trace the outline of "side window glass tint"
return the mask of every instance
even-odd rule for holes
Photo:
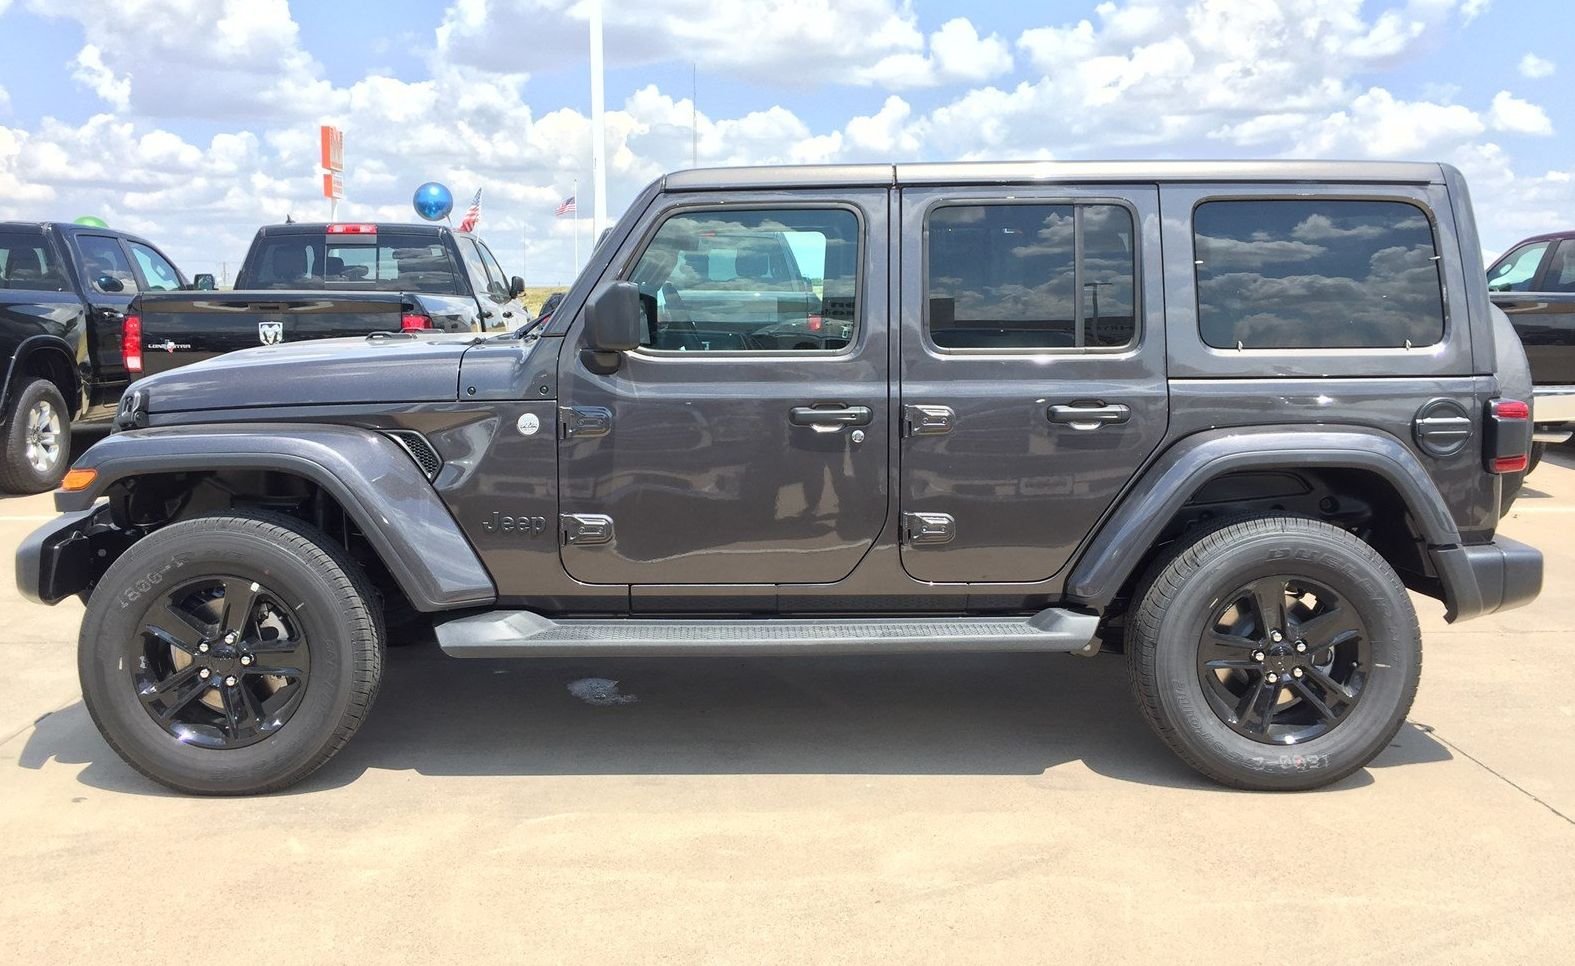
[[[1575,240],[1566,239],[1560,242],[1548,271],[1544,288],[1550,292],[1569,293],[1575,292]]]
[[[647,315],[647,345],[662,351],[837,351],[851,344],[858,318],[857,289],[861,234],[857,217],[846,209],[731,210],[677,214],[664,222],[629,274],[640,290]]]
[[[43,235],[38,232],[12,232],[0,231],[0,289],[61,292],[66,290],[65,279]]]
[[[467,237],[456,238],[456,243],[476,297],[484,297],[489,296],[491,283],[484,263],[474,241]]]
[[[487,268],[489,279],[489,294],[494,298],[500,301],[507,301],[509,297],[508,292],[509,280],[488,247],[480,241],[475,241],[477,247]]]
[[[1444,335],[1444,309],[1432,226],[1421,208],[1402,202],[1328,200],[1251,200],[1202,203],[1194,211],[1195,251],[1199,325],[1204,342],[1216,348],[1370,348],[1435,345]]]
[[[1029,204],[943,205],[927,216],[927,325],[931,340],[941,348],[1011,350],[1105,348],[1128,346],[1135,340],[1135,256],[1133,221],[1127,208],[1115,205]]]
[[[157,252],[147,246],[134,242],[129,244],[133,257],[136,261],[149,291],[177,291],[181,285],[178,273],[171,264]]]
[[[134,274],[118,241],[107,236],[79,235],[76,241],[82,257],[83,276],[96,291],[111,293],[137,292],[138,287]],[[115,280],[121,284],[119,288],[103,284],[106,278]]]
[[[1493,292],[1512,292],[1529,291],[1535,280],[1535,276],[1550,242],[1543,241],[1523,245],[1512,252],[1489,271],[1489,290]]]

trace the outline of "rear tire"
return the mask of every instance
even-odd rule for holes
[[[1418,685],[1421,664],[1420,633],[1414,609],[1397,574],[1372,547],[1346,531],[1318,520],[1266,515],[1222,524],[1183,540],[1153,566],[1140,586],[1126,638],[1131,680],[1140,709],[1156,734],[1186,763],[1209,778],[1232,787],[1261,790],[1309,789],[1332,783],[1365,766],[1388,745],[1405,719]]]
[[[330,759],[360,727],[378,691],[384,659],[383,632],[374,594],[361,568],[325,535],[294,517],[263,511],[194,518],[162,528],[130,547],[109,569],[88,602],[79,644],[79,671],[85,704],[104,739],[128,764],[157,782],[184,793],[229,795],[274,792],[300,781]]]
[[[70,465],[70,414],[65,400],[58,387],[46,379],[32,378],[19,385],[6,411],[3,426],[4,451],[0,463],[0,491],[16,494],[30,494],[48,491],[59,485]]]

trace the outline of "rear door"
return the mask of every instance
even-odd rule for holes
[[[619,277],[638,283],[648,322],[645,345],[624,355],[615,373],[595,372],[580,355],[584,318],[576,319],[559,358],[560,496],[564,530],[563,562],[570,575],[588,583],[644,585],[830,583],[847,576],[871,548],[888,515],[890,438],[887,226],[889,195],[885,188],[783,193],[745,192],[671,196],[647,214],[614,264]],[[775,279],[699,270],[697,254],[721,236],[792,245],[800,274],[815,290],[815,299],[778,299]]]
[[[75,251],[84,298],[88,307],[90,368],[98,380],[93,389],[92,404],[106,404],[116,399],[130,380],[122,355],[122,325],[127,310],[140,289],[128,250],[116,236],[78,232],[69,236]]]
[[[1009,188],[904,188],[902,198],[900,502],[904,529],[901,557],[906,572],[920,580],[944,582],[1037,581],[1055,575],[1164,436],[1167,420],[1157,188],[1126,185],[1064,187],[1047,185]]]

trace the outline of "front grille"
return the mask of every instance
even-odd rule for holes
[[[442,466],[442,461],[436,451],[421,433],[411,430],[395,430],[387,432],[387,435],[400,445],[409,454],[429,480],[435,478]]]

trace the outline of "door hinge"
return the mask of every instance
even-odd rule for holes
[[[593,406],[564,406],[559,408],[560,437],[564,439],[584,439],[600,437],[610,433],[613,415],[611,410],[605,407]]]
[[[612,541],[614,532],[613,519],[609,516],[602,514],[560,514],[560,527],[563,543],[567,545],[585,546],[605,544]]]
[[[903,539],[910,545],[936,545],[949,543],[955,538],[956,532],[955,520],[950,514],[938,513],[909,512],[903,514]]]
[[[903,406],[903,436],[936,435],[950,433],[955,420],[955,412],[948,406],[911,404]]]

